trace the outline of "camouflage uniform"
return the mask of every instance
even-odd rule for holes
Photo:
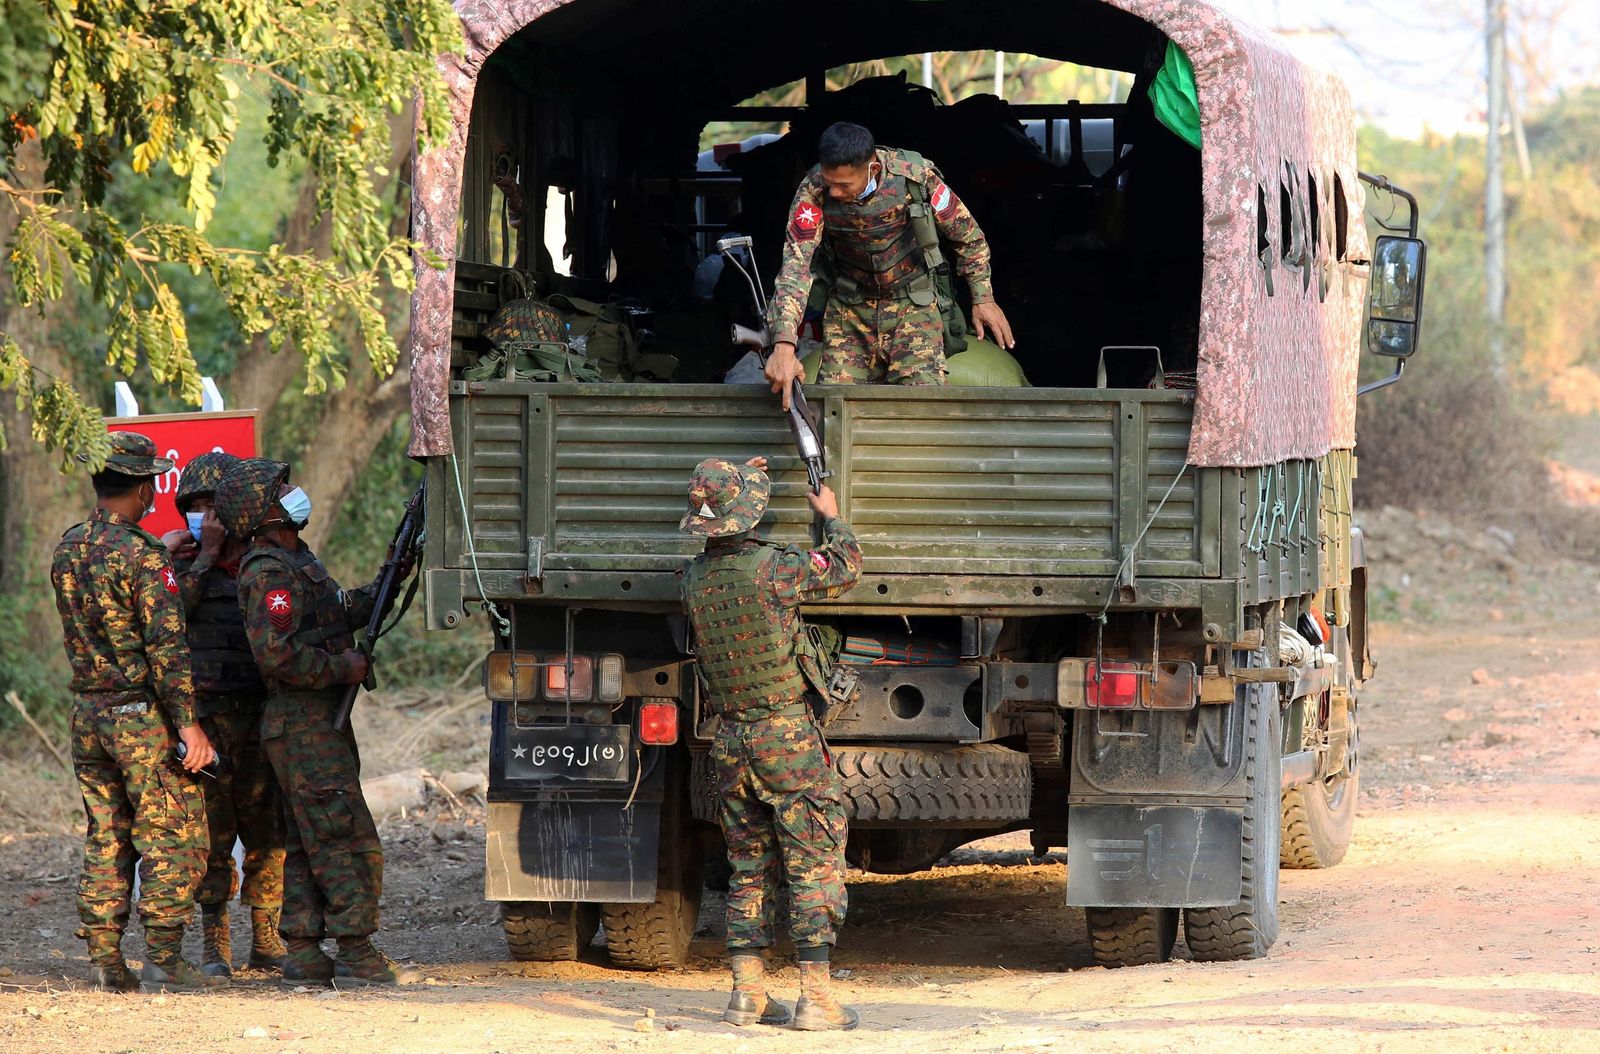
[[[276,945],[276,917],[283,898],[284,822],[277,784],[260,744],[259,725],[266,689],[252,656],[238,601],[238,563],[215,562],[211,553],[175,560],[179,591],[187,616],[197,711],[202,725],[217,751],[230,762],[215,779],[203,779],[211,847],[206,872],[195,898],[207,913],[222,918],[221,907],[238,895],[244,905],[270,916],[270,921],[257,917],[256,950],[281,955],[281,945]],[[233,455],[212,452],[195,458],[185,468],[174,498],[181,512],[188,512],[189,501],[213,494],[223,473],[239,462]],[[232,852],[236,838],[244,844],[243,883],[235,869]],[[227,960],[229,945],[224,924],[212,939],[221,941],[220,957]]]
[[[800,603],[843,595],[860,577],[861,552],[851,530],[841,518],[826,521],[824,544],[812,550],[768,545],[749,535],[764,509],[770,485],[761,471],[712,458],[698,468],[683,529],[709,538],[707,547],[686,572],[684,593],[711,705],[720,718],[712,751],[721,803],[720,818],[732,869],[727,904],[727,945],[731,950],[760,949],[772,945],[779,883],[789,886],[789,934],[800,948],[832,945],[846,910],[843,859],[847,822],[832,761],[807,704],[807,688],[793,649],[801,630]]]
[[[121,964],[120,940],[128,919],[135,861],[139,860],[139,910],[152,960],[166,966],[179,959],[183,927],[191,911],[194,890],[203,872],[208,844],[201,790],[175,759],[176,730],[196,724],[188,647],[177,584],[164,547],[137,523],[98,507],[88,521],[68,529],[55,551],[51,571],[66,652],[72,667],[72,753],[87,817],[85,853],[78,900],[82,936],[97,968]],[[108,469],[134,476],[152,476],[171,469],[146,436],[114,432]]]
[[[910,209],[930,208],[939,236],[956,254],[956,272],[967,280],[974,305],[993,300],[989,249],[976,220],[931,164],[911,159],[895,149],[879,148],[875,159],[883,166],[875,192],[864,202],[839,202],[829,196],[818,165],[805,176],[794,200],[768,320],[775,341],[797,344],[813,282],[813,267],[819,246],[831,263],[832,283],[823,316],[823,349],[817,383],[885,383],[941,386],[944,382],[944,322],[927,282],[928,262],[912,227]],[[922,186],[926,207],[914,202],[911,184]]]
[[[352,731],[336,732],[332,723],[343,691],[355,671],[345,653],[354,647],[353,629],[365,625],[373,605],[373,585],[354,591],[341,590],[307,546],[286,550],[258,537],[243,560],[238,580],[239,601],[250,646],[269,693],[260,721],[261,743],[281,788],[285,805],[286,847],[281,932],[285,938],[367,937],[378,929],[383,863],[380,840],[360,789],[358,752]],[[245,462],[218,485],[217,514],[234,534],[249,537],[275,502],[278,483],[287,479],[287,466],[258,459]],[[268,481],[259,477],[264,466],[276,466],[279,473]]]

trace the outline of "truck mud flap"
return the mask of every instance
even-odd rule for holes
[[[619,802],[549,800],[490,803],[486,834],[486,898],[492,901],[562,901],[646,904],[656,897],[661,806],[659,802],[638,802],[624,810]]]
[[[1242,887],[1242,807],[1211,806],[1106,804],[1076,804],[1069,810],[1067,904],[1088,907],[1209,907],[1238,903]]]

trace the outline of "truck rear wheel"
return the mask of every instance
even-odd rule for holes
[[[1236,961],[1263,957],[1278,936],[1278,878],[1281,826],[1281,778],[1278,700],[1275,687],[1269,684],[1242,685],[1235,705],[1245,706],[1247,797],[1243,819],[1242,897],[1237,904],[1209,908],[1184,909],[1185,938],[1195,961],[1205,962]]]
[[[1359,787],[1359,752],[1355,713],[1353,708],[1350,714],[1350,736],[1343,770],[1336,776],[1283,791],[1281,803],[1282,824],[1280,860],[1282,866],[1297,869],[1320,869],[1334,866],[1344,858],[1351,840]]]
[[[669,773],[662,808],[658,858],[657,893],[652,903],[608,903],[601,906],[600,917],[611,962],[618,967],[641,970],[680,968],[686,961],[698,920],[704,881],[705,857],[702,841],[694,836],[688,814],[687,779],[677,774],[679,770],[676,765]]]
[[[1086,922],[1095,962],[1105,967],[1120,967],[1156,964],[1169,961],[1176,939],[1179,920],[1179,908],[1103,908],[1091,907],[1085,909]]]
[[[504,902],[502,906],[502,921],[509,954],[513,960],[529,962],[572,961],[578,959],[594,938],[599,922],[599,908],[596,904],[564,902]]]
[[[965,826],[1000,825],[1029,817],[1032,788],[1032,770],[1028,754],[987,743],[961,747],[929,748],[834,746],[832,750],[847,813],[852,824],[915,820],[961,824]]]

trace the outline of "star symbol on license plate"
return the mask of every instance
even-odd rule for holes
[[[517,759],[521,759],[525,757],[527,753],[527,748],[521,745],[517,745],[513,749],[512,753]]]

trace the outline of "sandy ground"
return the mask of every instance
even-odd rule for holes
[[[803,1037],[763,1027],[737,1030],[717,1020],[726,997],[715,898],[709,897],[688,969],[646,976],[610,970],[599,948],[583,964],[525,965],[506,963],[493,908],[481,902],[481,810],[444,808],[384,826],[390,864],[382,944],[427,966],[427,984],[399,991],[291,995],[249,974],[224,995],[113,996],[85,990],[83,945],[72,938],[77,844],[71,832],[0,833],[0,1050],[23,1052],[383,1052],[595,1050],[722,1051],[879,1049],[888,1052],[1026,1050],[1121,1051],[1307,1049],[1332,1043],[1350,1051],[1600,1051],[1600,679],[1595,568],[1584,567],[1558,582],[1561,604],[1503,577],[1491,593],[1514,606],[1379,626],[1375,642],[1382,668],[1362,701],[1364,789],[1355,842],[1346,862],[1331,871],[1283,873],[1281,941],[1265,961],[1206,966],[1180,960],[1163,966],[1111,971],[1091,966],[1081,912],[1063,906],[1064,855],[1033,862],[1020,835],[975,844],[929,874],[898,879],[851,874],[851,916],[835,965],[849,973],[836,984],[865,1018],[859,1033]],[[791,965],[777,973],[776,988],[791,998],[797,974]],[[129,958],[142,957],[142,941],[130,935]],[[476,713],[454,714],[456,726],[471,726]]]

